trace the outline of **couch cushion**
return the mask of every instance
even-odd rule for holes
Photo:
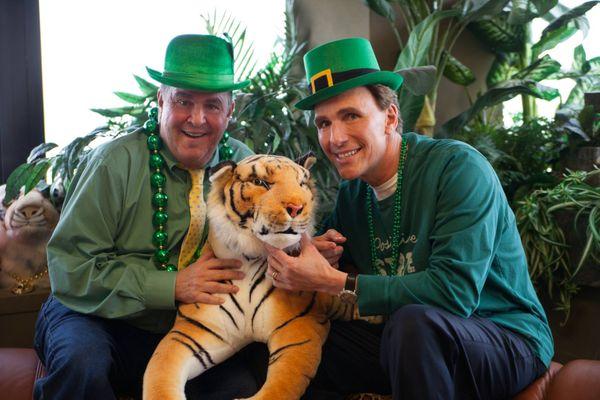
[[[553,379],[548,390],[548,400],[561,400],[565,399],[572,400],[596,400],[600,399],[600,361],[596,360],[574,360],[566,364]]]
[[[550,366],[547,372],[545,373],[531,384],[524,390],[512,399],[515,400],[542,400],[547,399],[546,395],[549,388],[550,382],[562,367],[562,364],[554,362],[551,362]]]
[[[29,400],[32,398],[33,384],[35,380],[44,374],[43,367],[34,350],[25,348],[0,348],[0,393],[2,398],[14,400]]]

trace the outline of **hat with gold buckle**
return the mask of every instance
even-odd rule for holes
[[[378,84],[383,84],[396,91],[401,85],[404,79],[400,75],[390,71],[381,71],[370,42],[363,38],[350,38],[333,41],[319,46],[306,53],[304,61],[310,95],[296,103],[295,107],[305,110],[311,110],[318,103],[340,94],[355,87]]]

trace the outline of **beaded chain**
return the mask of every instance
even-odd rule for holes
[[[153,212],[152,222],[155,230],[152,236],[152,242],[156,248],[153,257],[158,269],[173,272],[177,271],[177,267],[173,264],[168,263],[170,258],[170,252],[167,248],[168,236],[166,230],[166,224],[169,217],[167,211],[168,196],[165,192],[166,177],[162,171],[166,162],[160,152],[163,146],[163,142],[158,133],[158,108],[154,107],[148,111],[149,118],[144,124],[143,128],[147,135],[147,146],[150,152],[149,164],[150,170],[150,182],[152,190],[152,197],[151,201],[155,211]],[[219,156],[221,160],[227,160],[232,158],[234,152],[228,143],[230,135],[226,131],[219,144]]]
[[[389,271],[387,271],[389,277],[397,274],[399,258],[401,219],[402,186],[403,178],[403,172],[408,146],[405,140],[402,140],[401,147],[401,152],[398,166],[396,190],[394,196],[393,221],[392,240],[392,264]],[[373,200],[374,194],[371,186],[367,185],[366,197],[367,219],[368,223],[369,239],[371,258],[371,266],[375,275],[380,274],[375,265],[378,256],[378,252],[375,243],[375,238],[373,216]]]

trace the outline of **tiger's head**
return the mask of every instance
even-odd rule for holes
[[[46,245],[59,219],[59,214],[50,201],[45,198],[37,189],[32,190],[25,195],[21,192],[20,196],[10,203],[7,209],[3,209],[2,200],[5,195],[5,188],[0,186],[0,289],[13,287],[17,282],[13,276],[26,277],[31,277],[43,271],[47,266]],[[36,286],[45,288],[49,287],[49,281],[46,275],[34,282]]]
[[[230,161],[222,162],[210,170],[211,191],[208,197],[208,213],[211,235],[234,252],[257,256],[264,253],[263,242],[282,249],[289,248],[298,244],[302,233],[307,232],[312,235],[314,212],[316,204],[314,186],[310,178],[309,168],[313,165],[316,159],[311,152],[294,161],[281,156],[269,155],[252,155],[237,163]]]
[[[4,208],[1,202],[5,194],[5,185],[0,188],[0,225],[10,237],[26,242],[35,244],[39,241],[47,240],[58,223],[59,213],[49,200],[44,197],[41,192],[36,189],[30,191],[24,195],[22,191],[18,198],[10,203],[7,209]]]

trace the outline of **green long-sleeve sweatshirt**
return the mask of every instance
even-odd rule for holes
[[[553,354],[552,338],[544,311],[538,300],[528,274],[526,259],[512,211],[509,206],[497,176],[485,158],[470,146],[454,140],[436,140],[411,133],[403,135],[408,144],[402,191],[401,236],[398,276],[385,276],[385,267],[391,265],[392,247],[390,242],[392,232],[394,195],[376,203],[373,216],[376,246],[380,255],[375,267],[379,274],[374,274],[371,259],[365,198],[368,184],[360,180],[345,181],[341,186],[335,209],[324,226],[336,229],[347,237],[342,262],[354,264],[360,271],[358,282],[358,306],[361,315],[388,315],[403,305],[414,303],[436,306],[463,317],[468,317],[474,314],[487,318],[523,336],[541,360],[548,365]]]

